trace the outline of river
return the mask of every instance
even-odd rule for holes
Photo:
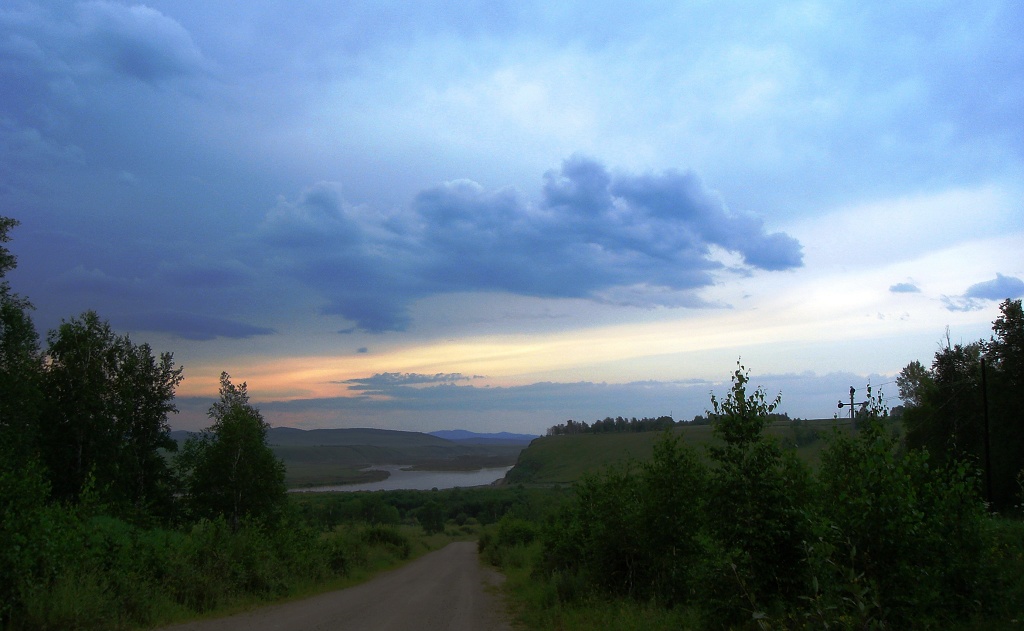
[[[340,492],[398,490],[419,490],[442,489],[488,485],[503,477],[512,467],[487,468],[475,471],[432,471],[402,470],[403,465],[376,465],[370,469],[388,471],[390,475],[387,479],[368,483],[320,486],[292,489],[293,492]]]

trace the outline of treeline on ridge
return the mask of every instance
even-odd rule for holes
[[[590,433],[594,434],[603,433],[618,433],[658,431],[673,427],[677,422],[670,416],[662,416],[655,418],[646,418],[639,419],[635,418],[627,419],[620,416],[615,418],[607,417],[602,420],[597,420],[590,424],[586,422],[578,422],[571,419],[564,423],[555,425],[549,428],[546,433],[548,436],[567,435]]]
[[[547,436],[571,435],[580,434],[635,433],[653,431],[662,431],[680,424],[701,425],[711,425],[711,418],[698,413],[690,422],[674,420],[672,416],[665,415],[654,418],[645,417],[640,419],[633,417],[628,419],[620,416],[614,418],[607,417],[589,424],[585,421],[581,422],[570,419],[563,423],[549,427],[546,432]],[[769,422],[787,422],[800,419],[791,419],[787,413],[773,413],[769,417]]]

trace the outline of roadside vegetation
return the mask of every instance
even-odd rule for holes
[[[93,311],[64,321],[41,342],[30,317],[31,305],[2,279],[16,261],[3,246],[16,222],[0,216],[0,629],[135,629],[223,613],[348,585],[457,539],[477,539],[482,556],[505,571],[518,618],[530,629],[782,628],[787,629],[1018,628],[1024,617],[1024,523],[1019,518],[1024,480],[1024,321],[1019,300],[1004,302],[991,341],[942,348],[930,368],[911,363],[899,377],[905,407],[902,424],[889,416],[878,393],[856,418],[856,426],[779,418],[777,400],[750,386],[747,370],[738,366],[727,398],[712,400],[706,419],[681,426],[670,419],[601,423],[598,431],[555,431],[523,452],[510,487],[341,494],[287,494],[285,465],[266,440],[269,427],[245,388],[224,372],[207,430],[178,446],[170,437],[168,420],[182,372],[172,357],[118,334]]]
[[[908,430],[890,416],[879,393],[871,393],[854,426],[836,427],[827,435],[786,444],[787,431],[772,431],[771,422],[780,400],[750,387],[748,371],[738,365],[727,398],[711,400],[710,433],[674,427],[641,444],[650,445],[649,457],[606,458],[607,466],[592,469],[573,485],[571,497],[546,521],[507,516],[485,531],[478,542],[482,555],[508,575],[508,589],[521,622],[530,629],[827,629],[901,629],[906,628],[1015,629],[1024,621],[1024,522],[1020,519],[1024,473],[1021,362],[1024,357],[1024,325],[1020,301],[1004,301],[990,342],[941,348],[931,369],[910,365],[900,377]],[[605,436],[555,435],[535,442],[520,458],[535,465],[527,473],[538,479],[555,453],[593,450]],[[988,397],[973,388],[986,379],[1001,389]],[[987,431],[1003,442],[998,446],[983,437]],[[988,359],[988,377],[980,373],[982,358]],[[969,402],[988,398],[989,410]],[[800,450],[820,441],[814,453]]]
[[[286,494],[286,466],[267,443],[268,424],[249,398],[246,385],[221,374],[219,397],[209,409],[210,427],[180,445],[171,439],[167,417],[175,412],[174,391],[184,376],[169,352],[160,354],[117,333],[93,311],[64,321],[41,342],[32,322],[30,301],[13,292],[3,277],[17,262],[4,245],[17,222],[0,216],[0,628],[14,630],[135,629],[228,612],[350,584],[458,539],[476,538],[481,527],[510,511],[536,519],[531,492],[516,489],[379,494]]]

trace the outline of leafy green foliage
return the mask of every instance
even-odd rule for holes
[[[168,414],[177,411],[173,404],[174,390],[182,378],[181,369],[175,368],[171,354],[165,353],[156,358],[148,344],[136,345],[128,337],[114,334],[109,325],[93,312],[86,312],[81,318],[66,321],[48,336],[48,361],[43,383],[47,399],[40,436],[44,457],[49,467],[55,497],[64,500],[78,500],[90,476],[94,477],[100,498],[120,514],[147,514],[157,506],[168,506],[172,490],[169,468],[158,450],[177,447],[169,436]]]
[[[703,549],[698,535],[704,520],[704,494],[707,472],[697,455],[678,438],[665,434],[650,460],[639,465],[633,463],[611,468],[602,474],[587,476],[575,486],[576,497],[544,531],[545,564],[549,571],[558,575],[562,593],[581,595],[580,585],[588,585],[600,592],[670,603],[684,601],[695,588],[694,564]]]
[[[430,501],[420,509],[417,515],[420,523],[426,533],[431,534],[443,532],[445,524],[445,514],[444,507],[438,502],[434,501]]]
[[[287,523],[271,528],[261,523],[246,521],[234,528],[223,519],[201,520],[185,530],[146,529],[106,516],[82,517],[63,510],[63,546],[50,550],[47,562],[60,570],[38,580],[20,582],[17,598],[10,601],[9,629],[129,629],[210,611],[235,603],[279,598],[301,590],[313,582],[334,579],[367,566],[370,549],[379,558],[400,560],[408,557],[412,543],[401,533],[374,528],[324,536],[300,523]]]
[[[1010,509],[1016,506],[1018,511],[1024,511],[1024,311],[1021,300],[1005,300],[1000,306],[1001,314],[993,324],[993,336],[987,346],[986,356],[992,368],[988,373],[988,397],[991,456],[992,502],[1001,509]]]
[[[9,230],[18,224],[15,220],[0,216],[0,463],[5,471],[10,467],[21,466],[32,460],[35,453],[38,419],[42,401],[41,379],[43,367],[38,335],[29,315],[31,304],[24,298],[12,292],[4,276],[16,266],[16,259],[2,244],[9,241]]]
[[[14,470],[0,469],[0,568],[0,627],[15,612],[25,593],[46,585],[62,572],[62,560],[68,558],[74,519],[66,510],[49,502],[49,487],[38,464],[29,464]]]
[[[872,614],[899,627],[922,622],[926,614],[932,620],[961,618],[976,610],[974,602],[982,591],[982,542],[980,529],[984,516],[974,472],[962,462],[943,467],[933,467],[925,450],[898,451],[898,439],[876,418],[868,419],[856,436],[836,435],[823,455],[820,476],[822,484],[821,507],[823,529],[817,541],[829,550],[824,564],[818,564],[816,578],[833,590],[835,607],[847,602],[838,597],[854,578],[866,588],[855,610],[863,611],[868,604]]]
[[[891,628],[953,624],[992,610],[999,594],[1011,592],[1019,582],[996,583],[986,565],[985,517],[972,468],[961,461],[934,467],[925,451],[901,451],[880,395],[871,393],[855,435],[836,431],[824,451],[818,475],[782,449],[766,431],[778,399],[770,400],[760,388],[750,392],[748,372],[738,365],[728,397],[713,400],[709,416],[721,443],[707,445],[708,465],[678,436],[666,433],[649,461],[628,463],[582,479],[574,488],[575,496],[541,531],[542,555],[533,560],[527,544],[493,535],[480,539],[486,557],[512,569],[530,562],[537,596],[549,611],[584,608],[609,597],[673,607],[692,625],[774,628]]]
[[[1005,300],[1000,306],[1000,315],[993,323],[993,336],[989,342],[979,341],[968,344],[953,344],[949,342],[936,353],[929,370],[916,361],[906,365],[898,379],[900,394],[906,405],[903,418],[906,429],[906,443],[910,448],[927,448],[935,464],[946,465],[966,459],[982,467],[988,466],[991,483],[991,497],[986,497],[995,508],[1005,509],[1024,503],[1017,480],[1024,469],[1024,316],[1019,300]],[[983,380],[982,361],[987,364]],[[986,445],[991,453],[986,462]],[[986,444],[986,417],[988,428],[988,439]]]
[[[715,586],[706,597],[718,615],[735,617],[738,612],[762,613],[765,608],[792,602],[800,591],[804,578],[800,552],[802,543],[808,536],[809,473],[803,465],[783,452],[778,443],[765,435],[770,416],[779,405],[780,396],[770,400],[760,387],[748,393],[749,375],[741,364],[733,373],[731,390],[724,402],[712,397],[712,409],[709,413],[716,434],[724,440],[724,445],[708,447],[712,463],[708,499],[708,532],[717,553],[709,558],[710,568],[705,584]]]
[[[212,405],[209,414],[214,424],[197,437],[186,442],[177,460],[177,465],[185,481],[190,506],[194,515],[209,518],[224,517],[236,528],[246,518],[273,520],[278,517],[285,503],[284,467],[266,443],[266,431],[269,426],[256,407],[249,403],[246,384],[234,385],[226,372],[221,374],[220,399]]]

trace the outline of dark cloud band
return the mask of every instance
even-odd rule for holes
[[[259,231],[264,244],[292,262],[290,274],[322,292],[328,301],[325,311],[347,318],[366,331],[402,330],[409,324],[408,307],[415,300],[439,293],[497,291],[543,298],[581,298],[607,302],[609,296],[638,292],[638,298],[621,297],[618,303],[654,306],[702,305],[692,292],[713,283],[711,272],[724,267],[712,255],[713,246],[740,255],[747,268],[778,271],[802,267],[802,245],[785,233],[766,233],[762,219],[732,211],[693,174],[674,171],[646,175],[614,174],[595,160],[576,155],[545,175],[541,201],[533,203],[511,189],[489,191],[469,180],[450,182],[422,191],[404,213],[385,214],[346,202],[335,184],[321,183],[307,190],[294,203],[282,202],[270,213]]]

